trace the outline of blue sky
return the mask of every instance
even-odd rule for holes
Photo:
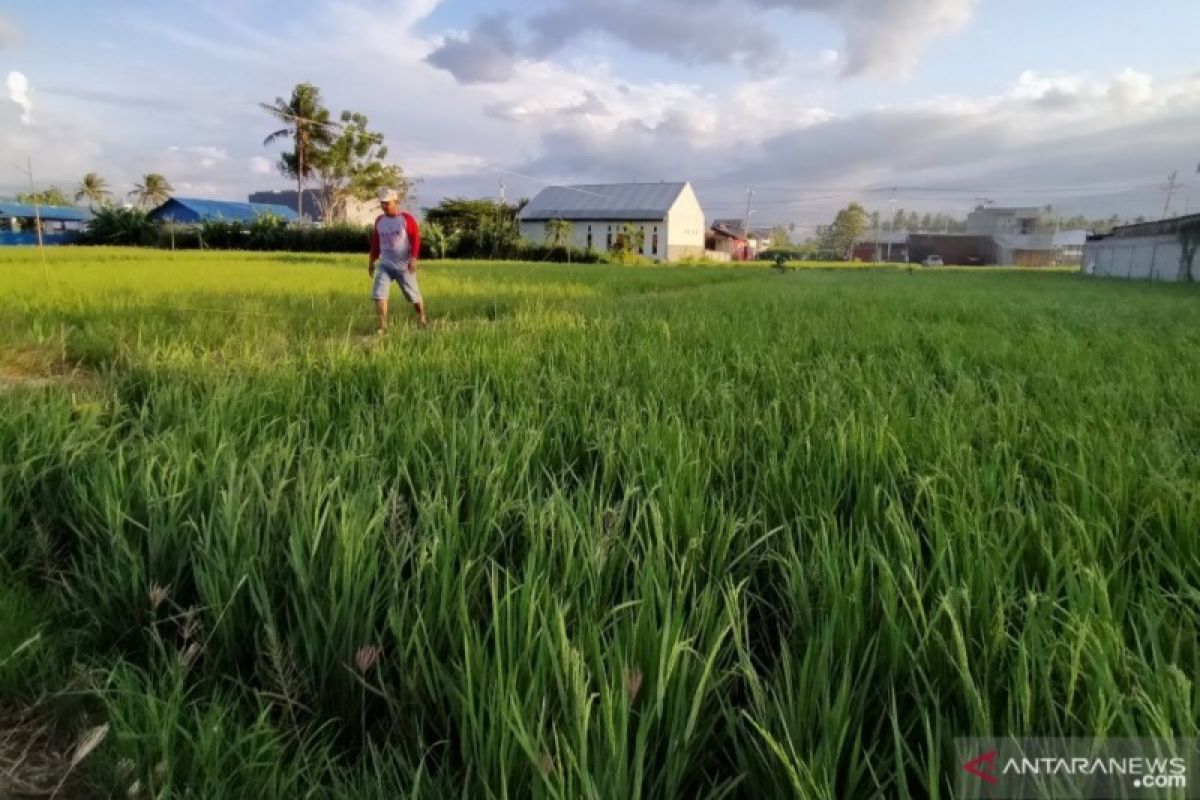
[[[0,69],[8,92],[0,101],[0,147],[13,161],[32,157],[39,182],[72,186],[85,171],[96,170],[123,192],[145,171],[162,171],[181,194],[233,198],[286,183],[274,170],[276,151],[261,145],[272,124],[256,106],[305,80],[319,84],[331,108],[360,110],[386,135],[393,158],[419,181],[417,203],[427,205],[448,194],[494,195],[503,179],[510,197],[535,194],[547,182],[691,179],[710,217],[741,214],[747,187],[755,190],[756,220],[813,225],[852,198],[886,210],[893,196],[903,208],[966,212],[978,197],[1094,214],[1153,215],[1162,211],[1167,175],[1181,172],[1175,210],[1200,206],[1200,64],[1193,56],[1200,6],[1193,0],[1153,0],[1139,4],[1109,0],[711,0],[313,0],[289,4],[252,0],[199,4],[17,0],[0,9]],[[24,178],[15,165],[0,163],[0,193],[16,192]]]

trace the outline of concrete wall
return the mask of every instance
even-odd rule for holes
[[[1181,279],[1182,244],[1176,234],[1168,235],[1120,238],[1115,237],[1089,242],[1085,246],[1081,270],[1084,274],[1118,278],[1152,280],[1177,281]],[[1200,259],[1194,256],[1191,271],[1194,280],[1200,280]]]
[[[692,245],[668,245],[667,260],[674,262],[689,259],[702,259],[706,256],[706,251],[703,245],[698,246]]]

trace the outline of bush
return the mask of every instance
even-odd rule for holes
[[[267,216],[248,224],[232,221],[210,221],[199,225],[175,226],[173,230],[167,225],[156,226],[153,231],[153,239],[144,245],[170,249],[173,241],[176,250],[202,249],[227,250],[312,252],[317,253],[365,253],[369,247],[369,228],[352,226],[314,227],[291,227],[280,218]]]
[[[149,220],[146,212],[138,209],[114,208],[98,209],[90,223],[78,240],[80,244],[124,246],[154,246],[158,238],[158,229],[154,222]]]

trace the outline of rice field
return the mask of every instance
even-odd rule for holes
[[[420,275],[433,324],[418,331],[396,299],[392,332],[374,338],[363,258],[59,249],[43,264],[31,250],[0,250],[0,715],[14,732],[51,719],[45,752],[100,729],[103,739],[79,766],[51,759],[40,777],[0,733],[0,781],[68,781],[74,796],[447,798],[953,798],[955,737],[992,735],[1198,737],[1200,728],[1200,291],[1190,286],[1146,285],[1015,271],[804,270],[781,274],[764,267],[639,267],[431,262]]]

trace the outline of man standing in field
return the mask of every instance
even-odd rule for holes
[[[376,219],[371,235],[368,272],[373,279],[373,296],[379,320],[379,334],[386,332],[388,324],[388,299],[392,280],[397,281],[406,300],[413,305],[422,326],[427,324],[425,310],[416,275],[416,267],[420,250],[420,234],[417,222],[411,214],[400,210],[398,193],[392,189],[384,189],[378,194],[383,213]]]

